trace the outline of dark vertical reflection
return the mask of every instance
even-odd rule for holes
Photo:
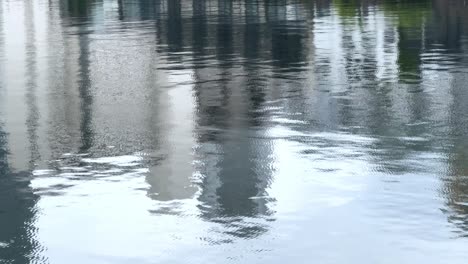
[[[306,56],[307,46],[304,46],[304,41],[307,37],[308,32],[304,25],[304,21],[300,18],[299,13],[302,7],[300,5],[293,3],[289,3],[285,0],[273,0],[275,1],[270,1],[266,4],[267,16],[267,20],[271,29],[271,53],[274,66],[278,68],[278,72],[285,73],[305,70],[303,68],[306,64],[305,60]]]
[[[255,59],[258,57],[259,48],[259,43],[261,38],[260,23],[260,16],[261,16],[259,8],[259,0],[244,0],[245,8],[245,17],[244,42],[244,55],[246,58]]]
[[[396,3],[388,2],[384,6],[391,15],[396,8],[404,8],[403,11],[396,12],[398,22],[397,26],[398,38],[398,63],[400,74],[400,78],[403,82],[418,83],[421,79],[421,54],[423,50],[424,42],[424,27],[427,22],[431,4],[429,0],[418,0],[420,1]]]
[[[79,85],[78,83],[79,94],[82,101],[81,103],[82,107],[81,128],[81,133],[82,145],[80,148],[80,152],[87,152],[93,145],[92,115],[92,108],[93,100],[91,92],[90,69],[90,62],[89,55],[90,57],[89,44],[90,41],[87,34],[79,34],[79,49],[80,53],[79,58],[79,63],[80,67],[79,74]]]
[[[138,4],[140,16],[139,15],[139,20],[151,20],[155,18],[155,17],[158,13],[158,9],[160,5],[160,0],[140,0],[142,1],[134,2],[134,5]]]
[[[91,90],[90,53],[89,47],[90,43],[88,28],[87,23],[78,23],[76,27],[77,32],[78,48],[79,55],[78,60],[78,90],[81,101],[81,121],[80,125],[81,139],[81,144],[79,151],[83,153],[87,152],[93,145],[93,139],[94,135],[92,126],[93,102],[93,98]],[[94,0],[87,0],[83,1],[79,0],[67,0],[66,4],[67,10],[66,15],[74,21],[89,20],[92,15],[91,7],[101,2]]]
[[[124,5],[123,0],[117,0],[118,10],[118,14],[119,20],[124,20],[125,16],[124,15]]]
[[[0,259],[6,263],[37,263],[40,259],[39,253],[41,248],[36,238],[36,229],[33,223],[37,213],[36,206],[38,198],[33,192],[30,186],[30,174],[26,172],[12,172],[8,165],[7,135],[3,131],[1,123],[0,126],[0,227]]]
[[[167,37],[169,46],[169,50],[173,52],[181,51],[183,44],[183,34],[184,30],[182,26],[181,7],[181,0],[167,0],[167,14],[168,18],[167,25],[167,32],[168,36]]]
[[[201,202],[202,217],[208,221],[220,224],[224,227],[219,241],[214,238],[208,238],[211,243],[230,242],[236,238],[254,238],[268,231],[268,224],[253,222],[254,218],[263,218],[272,214],[267,205],[266,190],[271,180],[271,171],[268,165],[271,158],[271,148],[267,142],[255,139],[262,133],[253,129],[258,125],[261,118],[260,109],[265,99],[265,80],[260,69],[254,64],[260,60],[260,52],[263,48],[260,43],[260,26],[258,15],[258,1],[246,0],[245,19],[236,16],[232,1],[217,0],[217,12],[208,9],[207,3],[193,2],[194,9],[193,14],[194,72],[197,115],[198,145],[196,155],[202,163],[199,168],[202,178],[200,185],[201,192],[199,198]],[[216,64],[204,64],[203,57],[208,55],[212,45],[215,46]],[[234,56],[244,56],[247,60],[240,68]],[[208,17],[217,20],[216,26],[207,25]],[[234,22],[240,19],[245,23],[241,28]],[[235,35],[244,39],[234,39]]]
[[[400,78],[404,81],[416,81],[420,80],[421,76],[420,68],[421,60],[420,56],[422,47],[422,36],[420,28],[408,28],[404,26],[399,26],[398,29],[399,40],[398,43],[399,54],[398,59],[398,63],[400,71]]]
[[[265,88],[267,80],[265,74],[258,67],[258,63],[261,59],[261,48],[262,28],[260,23],[259,0],[245,0],[245,23],[244,32],[243,51],[242,53],[246,59],[244,66],[246,74],[246,77],[243,84],[246,88],[246,92],[249,100],[248,105],[248,118],[252,126],[260,126],[263,114],[260,110],[266,100],[266,95]]]
[[[463,35],[463,25],[466,24],[466,16],[468,12],[466,9],[466,2],[462,1],[452,1],[448,2],[443,0],[433,0],[433,18],[434,20],[432,26],[434,32],[431,38],[431,42],[438,44],[443,44],[448,49],[452,51],[459,51],[461,44],[461,38]]]
[[[231,60],[229,59],[232,54],[233,56],[233,46],[234,42],[233,37],[233,5],[232,1],[228,0],[217,0],[218,7],[216,37],[217,41],[216,48],[216,54],[221,66],[227,68],[232,66]],[[228,75],[228,71],[224,72],[224,76]]]
[[[208,48],[207,37],[208,39],[207,28],[207,19],[206,15],[207,9],[207,5],[206,1],[192,0],[193,11],[192,16],[192,25],[193,23],[192,31],[193,41],[192,43],[193,47],[195,68],[200,67],[199,62],[203,62],[203,56],[207,53],[204,51]]]

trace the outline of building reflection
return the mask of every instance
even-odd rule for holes
[[[1,185],[0,209],[9,216],[1,219],[0,241],[15,241],[5,249],[12,255],[32,256],[39,246],[34,239],[33,219],[38,198],[30,188],[28,173],[17,173],[16,166],[31,171],[39,160],[57,160],[65,153],[87,153],[97,157],[141,153],[147,160],[147,196],[161,203],[194,198],[199,202],[200,215],[204,220],[221,224],[225,235],[237,238],[254,238],[269,231],[268,220],[274,219],[274,206],[268,192],[275,173],[273,146],[265,136],[267,129],[278,124],[271,119],[278,116],[300,116],[305,125],[292,125],[287,128],[304,132],[327,130],[366,134],[376,138],[372,146],[372,162],[378,170],[390,174],[401,174],[415,171],[407,161],[414,153],[435,152],[437,143],[422,141],[409,143],[401,138],[422,138],[435,122],[448,126],[453,140],[447,148],[450,175],[445,183],[448,219],[464,233],[468,232],[467,208],[468,184],[464,179],[467,171],[465,112],[468,100],[463,84],[467,81],[464,73],[448,73],[440,84],[452,87],[445,95],[435,98],[426,89],[425,74],[443,75],[427,69],[429,64],[468,65],[464,59],[438,58],[436,62],[427,60],[427,52],[441,52],[434,47],[448,50],[446,54],[457,54],[468,49],[462,40],[467,33],[466,13],[459,3],[447,5],[445,1],[433,0],[435,7],[432,15],[428,0],[413,4],[388,2],[348,1],[222,0],[117,0],[115,28],[132,36],[127,39],[113,38],[112,34],[104,41],[99,41],[100,11],[105,1],[93,0],[68,0],[54,3],[48,12],[49,51],[55,55],[47,57],[48,95],[48,121],[41,123],[37,93],[39,89],[36,40],[32,6],[25,6],[26,49],[24,54],[26,117],[20,120],[26,131],[26,136],[11,133],[12,118],[0,126],[0,163]],[[48,133],[48,150],[41,149],[38,130],[43,123]],[[445,108],[440,116],[427,115],[435,104]],[[274,111],[265,105],[273,100],[281,111]],[[26,148],[8,149],[23,141],[28,143]],[[4,55],[3,38],[0,38],[0,61]],[[432,132],[438,136],[446,132],[436,127]],[[126,23],[131,21],[145,21],[144,26]],[[8,85],[0,79],[0,90]],[[404,6],[407,12],[395,12]],[[3,23],[0,16],[0,37]]]
[[[48,104],[47,117],[51,123],[47,128],[48,137],[49,159],[57,161],[66,153],[87,153],[93,145],[93,129],[92,125],[93,99],[91,91],[90,44],[88,27],[79,21],[93,18],[93,10],[100,1],[88,0],[84,1],[68,0],[57,2],[49,2],[50,10],[47,14],[48,22],[47,26],[49,36],[47,46],[49,52],[54,52],[54,56],[49,56],[47,62],[48,90],[47,96]],[[60,166],[54,162],[54,166]]]
[[[237,216],[264,217],[272,214],[266,199],[254,199],[266,194],[273,172],[258,162],[272,159],[271,147],[253,138],[261,136],[261,128],[269,116],[262,109],[267,100],[293,95],[283,106],[289,112],[299,113],[314,125],[300,128],[306,130],[339,129],[368,133],[378,138],[372,148],[377,150],[373,157],[380,170],[390,173],[405,173],[415,169],[404,162],[413,154],[432,150],[435,146],[426,142],[406,142],[397,136],[418,137],[429,128],[424,125],[407,125],[431,122],[424,113],[429,112],[434,99],[422,91],[426,84],[422,83],[425,65],[424,54],[435,43],[455,52],[461,51],[460,38],[465,29],[461,20],[463,8],[434,1],[436,16],[443,21],[431,22],[431,1],[408,3],[356,1],[317,1],[306,3],[286,0],[262,1],[249,0],[241,1],[214,0],[208,1],[140,1],[139,5],[121,0],[118,7],[124,20],[154,19],[159,56],[167,58],[164,74],[170,75],[181,69],[187,70],[183,75],[194,83],[193,92],[178,96],[191,99],[192,94],[195,105],[192,109],[181,108],[175,104],[168,107],[173,111],[195,115],[196,122],[180,128],[178,138],[190,137],[191,130],[196,136],[195,142],[188,141],[177,151],[172,153],[174,161],[195,159],[196,166],[180,170],[182,181],[166,181],[154,176],[147,178],[151,185],[150,197],[164,200],[192,197],[194,190],[181,194],[169,194],[168,190],[182,189],[190,185],[191,170],[201,174],[199,199],[204,218],[210,221],[226,221],[227,226],[234,224],[228,218]],[[177,126],[166,124],[170,128],[160,134],[163,153],[174,151],[171,138],[163,136],[178,130]],[[461,180],[453,180],[448,197],[464,197]],[[454,155],[451,159],[457,175],[461,175],[464,155]],[[168,167],[157,165],[152,170],[156,175],[171,174]],[[191,143],[196,146],[193,156],[174,154],[189,151]],[[450,202],[449,206],[461,211],[459,203]],[[143,15],[140,10],[156,10],[153,14]],[[167,94],[161,97],[170,102],[173,95]],[[309,76],[302,80],[296,80],[306,72]],[[323,23],[304,24],[308,20]],[[187,50],[192,51],[191,55],[181,54]],[[336,15],[340,20],[327,20]],[[246,238],[250,234],[239,231]],[[451,217],[463,215],[455,212]],[[397,88],[396,81],[404,88]],[[402,6],[408,11],[400,12]]]
[[[245,1],[242,15],[246,22],[240,25],[236,23],[241,17],[235,17],[233,3],[229,1],[218,1],[217,12],[212,11],[208,14],[218,17],[217,27],[212,28],[204,22],[211,18],[203,18],[203,6],[196,9],[193,22],[196,28],[201,28],[205,35],[200,35],[200,31],[194,32],[194,42],[200,47],[194,55],[195,90],[197,106],[198,147],[195,154],[201,164],[198,168],[202,177],[200,185],[201,191],[199,198],[202,215],[204,219],[222,224],[226,228],[222,231],[230,238],[254,238],[268,230],[268,223],[251,223],[249,218],[267,218],[273,213],[268,205],[268,196],[267,191],[273,172],[270,166],[272,151],[268,141],[259,140],[263,131],[256,129],[262,121],[262,114],[259,110],[266,99],[266,78],[258,68],[249,66],[262,59],[262,51],[269,46],[269,42],[260,43],[260,29],[266,26],[261,20],[265,19],[259,11],[261,3],[254,1]],[[202,64],[205,50],[201,46],[214,47],[216,53],[215,67]],[[247,62],[240,66],[233,63],[233,56],[245,56]],[[209,36],[216,36],[216,42],[208,42],[213,38]],[[243,32],[243,39],[238,39],[239,32]]]
[[[33,192],[30,186],[31,174],[29,170],[33,169],[39,157],[37,132],[38,126],[38,110],[36,96],[36,80],[37,76],[36,61],[37,57],[36,47],[34,17],[34,8],[32,2],[26,2],[20,6],[23,12],[24,25],[20,26],[27,35],[25,42],[25,56],[18,59],[24,59],[26,83],[23,98],[27,107],[25,118],[17,121],[23,121],[27,131],[26,135],[27,151],[19,151],[19,155],[29,152],[25,157],[18,157],[16,153],[12,153],[9,146],[20,137],[12,137],[8,131],[16,131],[11,126],[12,120],[0,121],[0,242],[0,259],[6,263],[42,263],[44,260],[40,254],[43,249],[37,239],[37,230],[34,225],[37,212],[36,205],[39,199]],[[12,19],[11,14],[3,14],[5,6],[10,7],[8,2],[1,2],[0,7],[0,62],[7,58],[5,52],[12,47],[4,47],[3,25]],[[14,84],[2,81],[6,79],[4,69],[0,67],[0,76],[2,76],[0,83],[0,94],[10,90]],[[6,105],[6,99],[3,95],[0,99],[0,112],[8,111],[8,105]],[[11,168],[12,161],[17,166],[25,160],[25,168]]]
[[[271,159],[271,148],[256,140],[269,117],[267,112],[261,111],[267,100],[289,97],[283,106],[288,113],[299,113],[314,125],[301,128],[306,131],[343,128],[371,134],[379,138],[372,148],[381,150],[372,155],[381,170],[394,173],[403,173],[411,170],[404,161],[414,153],[431,150],[434,146],[423,142],[408,143],[394,135],[417,137],[426,130],[426,126],[406,126],[427,121],[424,113],[430,110],[431,100],[427,94],[418,92],[425,86],[421,83],[424,67],[423,52],[435,37],[449,39],[452,35],[444,37],[445,33],[429,30],[430,1],[421,1],[415,4],[403,3],[411,12],[395,12],[397,3],[383,1],[378,3],[363,1],[349,3],[316,1],[312,4],[285,0],[265,1],[246,0],[239,2],[222,0],[208,1],[139,1],[140,6],[123,0],[118,2],[122,20],[151,19],[152,14],[144,15],[139,10],[156,10],[153,15],[159,62],[167,63],[155,71],[167,76],[182,71],[181,78],[194,83],[193,93],[185,91],[177,96],[194,101],[195,107],[187,109],[176,104],[166,104],[160,113],[186,113],[197,121],[183,126],[178,126],[157,117],[157,122],[164,124],[156,143],[167,157],[165,165],[155,165],[148,180],[151,186],[150,196],[159,201],[191,197],[196,192],[188,187],[197,173],[201,175],[199,199],[204,218],[213,221],[236,216],[265,217],[271,214],[267,200],[252,198],[266,195],[273,172],[257,162]],[[173,140],[166,135],[178,133],[177,139],[197,137],[194,141],[188,140],[177,151]],[[195,159],[195,165],[169,172],[177,160],[183,160],[186,165],[190,159]],[[176,95],[164,92],[154,96],[163,101],[172,102]],[[153,175],[176,175],[183,175],[177,180]],[[395,89],[395,81],[404,85],[407,89]],[[327,20],[334,14],[339,14],[341,20]],[[308,19],[326,23],[304,24]],[[196,145],[194,155],[189,154],[191,144]],[[181,116],[173,116],[174,120],[188,121]],[[388,18],[379,12],[394,14]],[[182,53],[187,50],[192,51],[191,56]],[[174,191],[189,188],[187,192]],[[448,40],[447,47],[453,42]],[[352,20],[359,17],[363,20]]]
[[[152,45],[123,51],[132,63],[122,66],[117,70],[136,73],[143,69],[147,70],[141,74],[133,74],[130,81],[112,72],[102,73],[112,76],[115,82],[109,82],[107,78],[99,81],[98,86],[113,84],[113,92],[128,94],[129,87],[135,95],[129,103],[126,111],[108,112],[104,109],[98,115],[108,118],[118,118],[125,123],[129,113],[133,116],[134,124],[128,127],[119,128],[121,123],[108,124],[106,131],[109,143],[127,133],[128,145],[124,148],[137,150],[138,146],[143,146],[143,152],[148,160],[148,172],[145,179],[149,185],[148,196],[155,200],[163,203],[192,198],[198,189],[192,184],[194,133],[194,107],[192,91],[189,86],[181,85],[177,86],[173,84],[180,82],[192,82],[191,71],[183,69],[181,57],[177,55],[158,54],[156,44],[166,45],[169,41],[171,51],[178,52],[182,46],[183,36],[187,31],[185,27],[181,27],[181,1],[147,1],[135,2],[123,0],[119,2],[119,9],[124,15],[122,19],[126,21],[142,20],[147,19],[154,20],[153,28],[148,28],[151,33],[145,36],[145,40]],[[144,9],[146,5],[152,5],[153,14],[129,11]],[[170,213],[178,208],[164,209],[154,211],[160,213]],[[178,26],[168,22],[172,19],[179,24],[178,32],[171,27]],[[98,99],[106,102],[106,97]],[[120,107],[111,103],[115,108]],[[175,65],[173,70],[170,65]],[[136,47],[139,43],[133,43]]]

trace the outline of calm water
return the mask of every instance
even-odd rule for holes
[[[461,0],[378,1],[209,0],[1,0],[0,5],[0,263],[366,263],[468,263],[468,3]]]

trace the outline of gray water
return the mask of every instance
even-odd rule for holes
[[[0,263],[308,263],[468,263],[468,4],[461,0],[405,1],[273,0],[1,0],[0,5]]]

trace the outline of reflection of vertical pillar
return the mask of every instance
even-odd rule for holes
[[[287,12],[286,8],[287,6],[286,0],[274,0],[269,3],[266,3],[266,7],[268,20],[271,24],[271,22],[277,23],[281,21],[285,21],[286,20]]]
[[[199,199],[201,203],[202,217],[210,221],[218,221],[222,218],[226,218],[224,223],[231,228],[238,229],[234,232],[230,232],[230,235],[246,238],[256,237],[266,231],[266,226],[257,223],[253,225],[238,219],[235,217],[264,217],[270,214],[265,197],[271,178],[271,146],[266,142],[256,141],[252,131],[242,125],[232,124],[228,130],[224,130],[216,137],[209,136],[215,131],[204,131],[200,136],[199,147],[196,154],[203,162],[199,169],[203,179],[200,184],[201,192]],[[209,119],[209,113],[199,113],[203,115],[208,115]]]
[[[93,141],[92,118],[92,106],[93,100],[91,92],[90,67],[90,57],[89,44],[88,34],[80,34],[79,40],[79,56],[78,63],[80,67],[79,74],[79,81],[78,85],[79,93],[81,101],[81,124],[80,128],[81,134],[81,143],[80,152],[86,152],[92,147]]]
[[[269,213],[265,201],[257,196],[264,196],[272,175],[268,165],[271,153],[268,146],[255,140],[257,131],[251,129],[249,114],[259,108],[264,99],[263,83],[260,74],[255,67],[245,67],[244,72],[230,62],[230,55],[234,53],[244,54],[254,60],[258,58],[260,46],[259,39],[256,35],[260,30],[256,18],[252,17],[246,19],[245,33],[240,35],[238,44],[232,46],[233,31],[232,24],[233,15],[232,1],[217,0],[219,12],[217,30],[216,56],[221,67],[195,68],[196,98],[198,109],[197,126],[200,132],[196,157],[203,161],[198,167],[203,179],[200,184],[201,192],[199,197],[204,219],[211,221],[216,221],[220,218],[226,218],[226,225],[238,229],[233,234],[240,237],[247,238],[258,235],[265,231],[262,225],[250,225],[240,220],[230,218],[238,216],[261,217]],[[245,12],[255,16],[257,11],[247,10],[251,7],[246,4]],[[233,49],[239,47],[239,51]]]
[[[436,29],[435,36],[436,40],[444,44],[447,48],[452,50],[456,50],[460,48],[463,25],[461,18],[466,17],[466,15],[462,13],[466,8],[461,1],[453,2],[449,4],[443,0],[433,0],[434,5],[433,12],[435,12],[434,16],[435,20],[432,27]]]
[[[221,124],[214,124],[209,127],[203,127],[203,123],[199,124],[201,133],[197,150],[197,155],[203,162],[200,167],[200,173],[202,177],[201,186],[201,194],[198,199],[202,202],[202,217],[210,221],[218,221],[223,218],[222,223],[237,231],[230,232],[230,235],[245,238],[251,238],[259,235],[267,231],[266,225],[257,224],[253,225],[235,217],[263,217],[270,214],[264,197],[271,180],[271,148],[266,141],[255,140],[258,136],[255,131],[250,129],[245,116],[248,106],[239,104],[238,100],[229,100],[228,104],[221,106],[223,110],[230,113],[225,127]],[[215,112],[207,111],[197,111],[200,115],[197,120],[210,119],[216,119]],[[231,91],[240,87],[232,83],[226,87]],[[201,98],[196,101],[203,102]],[[202,84],[204,80],[199,80]]]
[[[59,17],[64,20],[79,17],[89,17],[91,12],[90,8],[97,1],[93,0],[68,0],[64,1],[59,1],[58,6],[51,7],[48,12],[49,16],[49,35],[48,39],[52,40],[48,46],[56,54],[48,59],[49,71],[49,87],[57,92],[51,93],[49,97],[50,105],[50,118],[54,125],[50,126],[49,135],[52,154],[54,156],[60,155],[67,152],[73,152],[77,151],[86,152],[92,145],[93,134],[91,116],[92,118],[92,97],[90,89],[90,68],[89,33],[80,32],[76,35],[72,35],[64,37],[62,31],[61,24],[55,22]],[[76,27],[71,28],[79,31],[84,29],[82,23]]]
[[[258,0],[245,0],[245,19],[244,42],[243,41],[244,48],[244,54],[247,58],[251,58],[256,59],[258,56],[259,43],[261,38],[260,25]]]
[[[193,62],[194,74],[193,72],[195,86],[194,91],[197,115],[194,119],[197,120],[197,128],[209,127],[220,118],[214,117],[208,117],[205,113],[212,109],[213,115],[220,115],[221,111],[216,107],[215,102],[219,103],[218,96],[218,87],[210,85],[207,81],[211,78],[217,78],[219,71],[211,67],[206,67],[203,63],[203,59],[206,54],[206,48],[215,44],[209,42],[213,27],[207,24],[207,18],[213,10],[211,1],[203,1],[193,0],[193,43],[194,55]],[[217,146],[213,139],[215,133],[205,132],[200,132],[197,141],[198,146],[195,151],[195,159],[203,161],[203,164],[196,167],[200,174],[203,175],[202,191],[199,199],[212,207],[216,207],[217,201],[214,193],[219,186],[219,180],[216,165],[218,161],[216,156]]]
[[[424,33],[425,21],[424,16],[416,21],[414,24],[406,25],[400,20],[407,19],[403,14],[400,18],[398,29],[398,36],[399,40],[398,45],[398,64],[401,75],[402,81],[418,81],[422,78],[421,74],[422,70],[422,65],[421,54],[424,48]],[[406,97],[408,102],[408,107],[410,111],[409,122],[413,123],[418,122],[426,121],[428,111],[427,107],[429,104],[426,92],[422,91],[420,92],[412,93],[408,93]],[[415,126],[408,128],[408,136],[413,136],[418,135],[418,129],[421,134],[424,127]],[[421,89],[422,83],[415,83],[411,85],[412,89],[417,90]]]
[[[89,47],[90,43],[89,36],[90,32],[80,32],[77,38],[78,57],[77,60],[78,78],[77,85],[80,102],[80,111],[81,116],[80,125],[80,133],[81,145],[79,151],[82,152],[87,152],[92,147],[93,143],[92,116],[92,108],[93,100],[91,91],[90,66],[90,52]],[[95,4],[96,0],[69,0],[64,1],[64,5],[67,9],[66,17],[70,16],[75,17],[85,17],[87,18],[92,16],[92,10],[89,9]],[[85,29],[86,25],[81,24],[76,28],[80,31]]]
[[[193,6],[192,22],[193,26],[192,36],[193,42],[193,48],[196,56],[202,56],[205,54],[207,46],[207,40],[206,42],[207,34],[206,11],[206,1],[193,0],[192,4]],[[195,63],[196,63],[200,60],[194,59]]]
[[[225,58],[233,53],[232,48],[233,50],[233,31],[232,29],[233,25],[232,20],[232,1],[228,0],[218,0],[218,12],[217,35],[217,56],[220,60],[224,60]]]
[[[253,217],[266,214],[264,206],[260,206],[258,202],[263,200],[255,199],[256,196],[265,196],[265,182],[268,182],[270,177],[268,169],[262,169],[257,162],[268,163],[269,151],[261,153],[256,149],[259,145],[252,144],[247,131],[243,133],[239,128],[235,128],[239,135],[232,141],[222,143],[223,158],[217,165],[219,168],[219,173],[220,185],[216,192],[219,204],[219,212],[220,216],[246,216]],[[268,149],[262,149],[263,152]]]
[[[79,93],[77,87],[77,69],[79,69],[78,60],[77,36],[68,35],[65,39],[62,26],[62,19],[67,19],[70,11],[68,4],[69,1],[61,1],[57,3],[52,1],[47,14],[47,49],[51,52],[53,52],[53,56],[48,56],[47,61],[48,78],[47,80],[49,92],[47,96],[48,106],[48,118],[50,121],[48,128],[48,143],[51,153],[51,159],[55,159],[59,157],[64,153],[70,153],[78,151],[80,143],[80,110]]]
[[[416,81],[420,79],[421,70],[420,67],[421,63],[421,59],[420,55],[422,51],[423,42],[421,29],[419,28],[398,25],[398,64],[399,68],[400,76],[403,81]]]
[[[124,20],[123,4],[123,0],[119,0],[117,1],[118,9],[118,16],[119,20]]]
[[[245,71],[247,75],[245,79],[246,94],[248,95],[248,105],[250,106],[248,114],[251,125],[256,125],[260,120],[260,116],[265,113],[262,111],[256,111],[261,108],[262,104],[265,100],[265,85],[266,81],[265,72],[259,71],[258,67],[250,61],[246,61],[244,65]],[[245,0],[245,22],[243,48],[242,52],[246,58],[254,61],[259,59],[259,55],[261,48],[261,30],[259,20],[259,6],[257,0]]]
[[[171,50],[176,49],[173,51],[179,51],[182,47],[182,42],[183,30],[182,26],[181,7],[181,0],[167,0],[168,12],[167,10],[168,16],[168,43]]]
[[[26,1],[24,10],[26,37],[26,77],[25,75],[26,83],[26,100],[27,114],[26,123],[30,153],[29,168],[33,169],[35,163],[40,157],[38,142],[38,137],[37,133],[39,116],[39,110],[37,104],[37,98],[36,94],[37,86],[36,82],[38,77],[36,71],[36,51],[35,40],[34,16],[33,1]]]
[[[279,67],[285,70],[290,69],[292,65],[299,62],[303,62],[303,36],[305,32],[296,33],[295,30],[302,30],[300,29],[294,29],[286,27],[287,25],[287,5],[285,1],[278,1],[280,3],[275,2],[275,5],[269,7],[270,10],[269,15],[270,22],[273,23],[271,41],[273,62]]]

